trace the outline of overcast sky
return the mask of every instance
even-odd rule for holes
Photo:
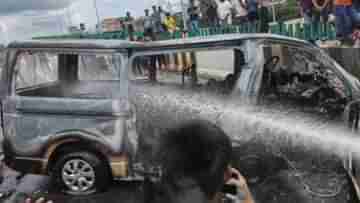
[[[86,23],[88,27],[94,27],[96,20],[96,16],[94,6],[94,0],[0,0],[0,43],[7,43],[14,40],[29,39],[34,36],[53,34],[58,34],[65,31],[70,24],[77,25],[81,22]],[[135,16],[142,15],[144,8],[151,7],[152,4],[159,3],[163,6],[168,1],[177,1],[175,0],[96,0],[100,17],[101,18],[120,16],[124,16],[125,12],[129,11],[135,15]]]

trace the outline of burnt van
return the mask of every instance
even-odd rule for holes
[[[41,41],[28,41],[16,42],[9,44],[6,50],[6,63],[1,72],[1,116],[4,139],[4,144],[5,161],[8,166],[23,173],[46,174],[51,175],[53,179],[65,192],[72,194],[87,194],[103,190],[109,185],[113,178],[127,179],[130,173],[129,166],[135,154],[137,146],[137,138],[132,117],[133,117],[128,100],[128,72],[127,68],[128,58],[127,48],[134,46],[128,41],[99,41],[75,40],[61,41],[57,40]]]
[[[229,34],[216,36],[141,43],[121,41],[83,40],[36,40],[11,43],[6,50],[6,65],[1,69],[0,93],[5,160],[7,165],[21,172],[50,175],[68,194],[88,194],[106,189],[112,179],[135,180],[138,163],[142,163],[145,169],[161,164],[156,156],[159,135],[175,125],[190,119],[205,119],[221,127],[232,140],[234,148],[234,164],[248,180],[255,197],[260,201],[289,202],[281,198],[299,202],[309,197],[308,202],[322,202],[325,198],[331,202],[346,202],[349,195],[356,195],[356,190],[348,189],[357,185],[353,154],[356,148],[347,126],[356,132],[359,118],[358,109],[360,90],[360,82],[346,71],[320,48],[301,40],[269,34]],[[285,188],[271,193],[272,184],[282,184]],[[161,67],[161,60],[166,60],[167,67]],[[342,121],[345,114],[347,125]]]

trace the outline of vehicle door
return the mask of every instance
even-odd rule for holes
[[[10,141],[13,149],[18,156],[35,156],[49,143],[68,138],[72,136],[89,141],[93,141],[103,147],[105,151],[116,153],[123,150],[125,125],[125,119],[128,113],[126,100],[127,92],[126,77],[120,79],[123,68],[122,64],[124,57],[120,54],[88,53],[73,53],[23,52],[18,55],[12,77],[12,95],[6,99],[5,111],[5,134]]]

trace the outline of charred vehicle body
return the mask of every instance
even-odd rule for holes
[[[142,168],[149,169],[161,163],[156,158],[158,136],[174,125],[189,119],[206,119],[222,127],[233,141],[235,149],[234,161],[252,184],[259,201],[287,202],[296,199],[300,202],[314,202],[329,198],[335,202],[347,200],[354,181],[349,176],[350,167],[343,167],[343,160],[349,161],[349,153],[342,147],[336,147],[337,140],[346,130],[340,118],[342,114],[360,94],[360,83],[320,49],[304,41],[267,34],[232,35],[143,43],[134,43],[119,41],[27,41],[9,44],[7,51],[7,63],[2,72],[1,88],[3,132],[5,138],[4,147],[7,164],[19,171],[52,175],[71,194],[86,194],[106,188],[111,178],[136,179],[136,162],[144,163]],[[290,168],[297,173],[280,175],[297,179],[302,174],[298,186],[291,185],[292,194],[287,194],[287,201],[278,196],[281,192],[267,191],[265,186],[273,175]],[[183,67],[171,70],[154,69],[160,55]],[[314,172],[301,173],[300,168],[321,168],[320,182],[313,185],[306,180],[308,174],[318,174]],[[140,61],[144,71],[134,71],[133,66]],[[298,193],[310,194],[311,200],[307,201]],[[276,193],[276,198],[263,195]],[[288,182],[296,182],[288,178]]]
[[[128,42],[112,41],[101,42],[77,41],[62,42],[52,41],[47,42],[31,41],[33,42],[12,43],[7,50],[7,65],[2,71],[3,80],[1,85],[2,99],[2,115],[4,140],[5,162],[11,167],[19,171],[27,173],[50,174],[56,182],[68,192],[72,194],[86,194],[101,190],[107,187],[113,178],[127,178],[129,174],[129,164],[136,150],[136,134],[128,102],[127,79],[126,72]]]

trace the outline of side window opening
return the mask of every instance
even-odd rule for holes
[[[106,55],[81,55],[80,59],[79,60],[79,80],[84,81],[114,81],[119,80],[119,69],[118,71],[115,64],[116,60],[114,56]]]
[[[35,54],[28,52],[23,52],[18,56],[17,63],[15,69],[17,77],[16,78],[16,88],[19,90],[24,89],[35,88],[44,85],[49,85],[49,84],[57,81],[58,79],[57,63],[58,59],[57,55],[43,53],[39,54]]]
[[[289,104],[298,107],[302,110],[321,113],[336,114],[343,111],[346,103],[346,97],[345,86],[343,82],[329,65],[322,62],[317,54],[308,50],[296,47],[278,44],[273,44],[264,47],[264,60],[262,84],[261,91],[263,96],[266,101],[281,101],[282,104]]]
[[[92,54],[84,55],[76,54],[38,53],[24,53],[18,57],[16,67],[16,93],[21,96],[44,97],[60,97],[92,99],[93,98],[114,98],[119,95],[120,79],[120,71],[114,63],[118,63],[112,54]]]
[[[142,56],[135,58],[131,71],[134,79],[133,82],[138,83],[150,83],[154,85],[167,86],[173,86],[183,89],[202,90],[222,95],[231,93],[241,73],[242,67],[245,63],[245,57],[241,50],[223,49],[225,50],[193,51],[195,52],[183,52],[168,54],[158,55]]]

